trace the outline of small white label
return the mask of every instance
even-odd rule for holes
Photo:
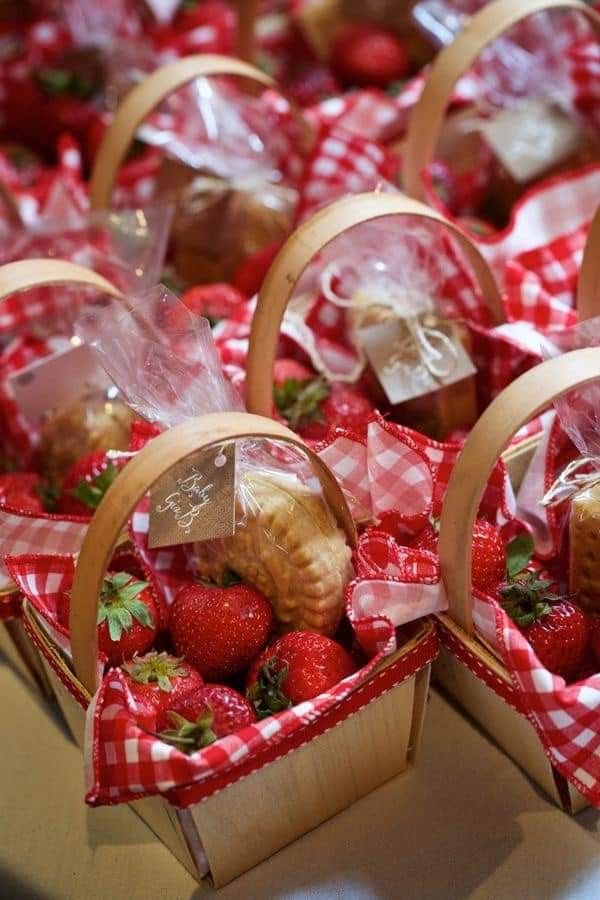
[[[581,146],[583,135],[581,128],[557,105],[546,99],[529,100],[513,109],[504,110],[481,125],[482,134],[496,156],[512,177],[519,183],[525,183],[541,175],[567,159]]]
[[[365,352],[389,401],[393,405],[425,395],[475,374],[476,370],[460,339],[453,323],[427,314],[417,319],[427,343],[425,347],[419,345],[414,330],[410,329],[404,319],[392,320],[365,328],[360,330],[360,338]]]
[[[34,428],[38,426],[44,413],[60,405],[66,405],[80,398],[89,388],[96,387],[102,390],[108,389],[113,383],[99,363],[93,350],[87,344],[80,344],[35,361],[7,378],[8,387],[12,392],[20,412]]]

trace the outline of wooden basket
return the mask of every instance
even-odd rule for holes
[[[116,178],[141,124],[170,94],[200,77],[224,75],[238,78],[248,88],[275,88],[275,81],[262,71],[240,60],[218,55],[205,54],[186,57],[157,69],[129,92],[119,106],[98,150],[90,180],[90,197],[92,211],[110,209]],[[158,178],[160,195],[175,202],[176,209],[172,232],[175,266],[183,278],[194,283],[229,280],[240,261],[240,248],[219,231],[219,222],[227,213],[227,192],[222,192],[222,198],[215,192],[214,203],[203,214],[184,215],[179,211],[182,192],[201,174],[183,161],[164,157]],[[286,236],[292,224],[286,208],[277,216],[274,210],[263,215],[254,209],[254,219],[248,209],[242,218],[250,217],[254,224],[249,230],[255,242],[262,246]],[[313,132],[299,110],[290,102],[302,133],[302,144],[307,150]]]
[[[600,15],[580,0],[494,0],[472,15],[466,25],[449,45],[442,49],[432,63],[421,96],[410,117],[406,138],[404,143],[403,186],[408,195],[424,200],[425,192],[421,173],[434,161],[446,113],[455,85],[474,63],[483,49],[519,21],[539,11],[555,9],[575,10],[586,16],[596,31],[600,34]]]
[[[386,659],[366,683],[367,704],[354,694],[306,728],[310,739],[298,747],[287,740],[278,745],[276,759],[266,759],[230,774],[223,784],[206,786],[201,801],[180,810],[159,797],[135,802],[131,806],[197,879],[210,872],[214,885],[223,885],[411,765],[420,740],[429,676],[429,661],[415,663],[435,650],[435,635],[426,621],[408,644]],[[325,464],[301,443],[298,437],[278,423],[245,413],[216,413],[192,419],[154,439],[125,467],[96,510],[79,555],[72,592],[70,627],[73,662],[72,668],[43,631],[34,611],[26,604],[25,619],[28,632],[42,654],[46,671],[76,740],[83,745],[85,707],[97,687],[97,606],[100,587],[119,534],[138,502],[159,478],[179,461],[200,450],[234,439],[247,437],[279,439],[303,448],[320,479],[325,498],[351,543],[355,542],[355,529],[343,493]]]
[[[49,259],[30,259],[6,264],[0,267],[0,302],[16,293],[39,287],[55,285],[77,285],[84,287],[97,289],[116,297],[121,295],[112,284],[94,272],[78,265],[64,261]],[[17,670],[48,697],[52,696],[51,688],[38,655],[24,634],[22,624],[18,618],[0,620],[0,649]],[[6,593],[14,593],[15,588],[7,587]],[[12,548],[2,548],[2,553],[11,552]]]
[[[518,695],[512,685],[510,674],[474,631],[472,615],[471,568],[471,536],[485,486],[502,449],[518,429],[566,392],[600,378],[600,348],[587,348],[543,363],[522,375],[499,395],[483,414],[469,435],[453,470],[444,501],[440,524],[439,550],[442,576],[449,603],[448,613],[439,616],[443,646],[435,673],[440,683],[481,726],[543,789],[554,801],[571,813],[587,806],[585,799],[550,765],[534,727],[519,709]]]

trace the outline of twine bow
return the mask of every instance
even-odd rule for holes
[[[572,461],[566,466],[543,497],[541,502],[544,507],[556,505],[573,496],[583,490],[591,488],[600,483],[600,456],[587,455]],[[584,472],[580,470],[593,465],[593,471]]]
[[[333,261],[323,271],[321,277],[321,290],[325,298],[337,306],[355,310],[358,314],[354,326],[355,345],[362,358],[364,358],[356,333],[364,326],[364,321],[369,309],[380,308],[390,312],[390,317],[402,321],[407,330],[396,343],[392,354],[385,365],[389,373],[403,368],[412,357],[416,357],[415,364],[421,364],[433,378],[443,379],[449,376],[458,363],[458,353],[454,342],[442,330],[435,326],[433,314],[428,318],[426,314],[435,312],[431,298],[422,291],[405,289],[393,284],[386,290],[370,292],[360,289],[354,292],[351,297],[344,297],[333,289],[333,279],[340,276],[341,267]]]

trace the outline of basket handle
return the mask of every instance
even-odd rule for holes
[[[116,177],[139,127],[148,115],[171,93],[199,77],[219,75],[236,76],[247,79],[266,87],[273,87],[275,83],[271,77],[248,63],[234,58],[212,54],[197,54],[176,61],[159,68],[130,90],[119,105],[112,123],[105,133],[96,158],[90,180],[90,195],[91,209],[95,211],[109,208]]]
[[[272,264],[260,290],[252,322],[249,343],[245,394],[248,411],[269,417],[272,412],[272,374],[281,323],[289,301],[302,274],[314,256],[339,235],[356,225],[392,215],[414,216],[441,224],[458,240],[473,269],[495,324],[501,324],[505,318],[500,292],[488,264],[479,250],[461,228],[436,211],[401,194],[372,192],[346,197],[326,207],[299,226],[286,242]]]
[[[538,11],[563,8],[577,11],[586,16],[596,31],[600,36],[600,15],[580,0],[493,0],[472,16],[453,41],[439,52],[432,64],[420,99],[410,117],[405,145],[403,176],[403,188],[409,195],[424,200],[424,187],[420,173],[433,161],[443,124],[445,113],[455,85],[459,79],[474,63],[482,50],[517,22]]]
[[[259,6],[258,0],[238,0],[238,17],[236,47],[236,56],[242,60],[250,63],[254,62],[255,56],[255,36],[256,20],[258,16]]]
[[[468,635],[473,633],[471,572],[471,544],[474,525],[486,484],[501,453],[513,435],[526,423],[540,413],[561,396],[576,387],[581,387],[600,378],[600,348],[586,348],[573,351],[542,363],[522,375],[497,396],[482,415],[468,436],[451,474],[442,509],[439,538],[439,552],[442,578],[447,594],[450,615]]]
[[[199,450],[221,444],[227,440],[243,438],[261,438],[282,440],[303,450],[309,458],[322,486],[325,498],[352,547],[356,541],[355,526],[341,487],[325,463],[286,427],[272,420],[244,413],[213,413],[191,419],[156,437],[130,461],[104,496],[91,521],[78,558],[73,585],[70,618],[71,647],[75,674],[91,695],[97,687],[97,607],[102,581],[119,536],[136,506],[152,486],[173,466]]]
[[[118,299],[122,299],[122,295],[116,287],[103,277],[91,270],[71,262],[62,260],[39,258],[41,259],[29,259],[8,263],[0,267],[0,301],[13,294],[37,287],[73,284],[97,289]]]
[[[580,321],[588,319],[597,315],[600,304],[600,206],[599,206],[592,221],[585,246],[578,280],[577,295],[577,305]]]

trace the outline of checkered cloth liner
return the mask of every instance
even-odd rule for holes
[[[166,792],[175,787],[200,781],[246,760],[251,754],[279,742],[344,699],[364,681],[381,659],[396,648],[392,624],[378,610],[388,595],[389,588],[399,585],[398,575],[388,576],[383,569],[377,577],[365,582],[359,577],[348,586],[347,603],[358,637],[365,647],[376,648],[375,655],[357,672],[314,700],[299,705],[273,718],[267,719],[188,757],[140,729],[135,723],[132,701],[121,673],[115,670],[109,672],[89,712],[88,742],[93,748],[94,769],[87,797],[88,803],[97,804],[128,801],[136,797]],[[73,565],[71,557],[26,556],[9,558],[7,562],[12,576],[29,601],[46,621],[59,593],[71,588]],[[406,573],[410,591],[415,591],[415,579],[421,575],[417,563]],[[431,582],[435,576],[435,565],[429,561],[423,568],[422,578]],[[362,606],[369,606],[369,614],[362,617]],[[367,553],[366,539],[361,549],[362,557]],[[372,602],[379,593],[381,603]],[[439,584],[434,590],[439,598]]]
[[[499,650],[516,692],[519,709],[534,726],[551,763],[592,805],[600,806],[600,732],[598,728],[598,717],[600,713],[600,675],[595,675],[577,683],[566,685],[564,679],[551,673],[542,666],[532,649],[517,627],[493,598],[476,595],[474,621],[490,644]]]
[[[425,74],[421,73],[405,84],[400,92],[394,96],[372,87],[364,89],[350,91],[338,96],[328,98],[306,111],[308,118],[313,122],[335,124],[354,134],[382,144],[387,144],[402,137],[405,132],[411,111],[421,96],[425,80]],[[455,87],[450,103],[450,109],[472,101],[479,95],[481,90],[479,79],[469,72],[460,79]]]
[[[386,149],[376,142],[334,123],[330,125],[322,125],[318,133],[318,138],[306,163],[299,184],[300,197],[296,220],[302,221],[314,213],[317,209],[346,195],[373,190],[383,181],[393,182],[398,174],[400,159],[394,152]]]
[[[430,515],[436,518],[440,515],[443,498],[454,464],[461,448],[461,443],[440,443],[410,429],[387,421],[376,414],[368,425],[366,440],[343,429],[334,432],[318,452],[336,476],[343,489],[355,516],[359,517],[366,512],[376,520],[393,511],[398,524],[408,531],[414,531],[414,522],[424,523]],[[499,460],[490,478],[482,503],[482,513],[487,517],[495,518],[498,511],[507,519],[514,516],[515,507],[514,498],[504,463]]]

